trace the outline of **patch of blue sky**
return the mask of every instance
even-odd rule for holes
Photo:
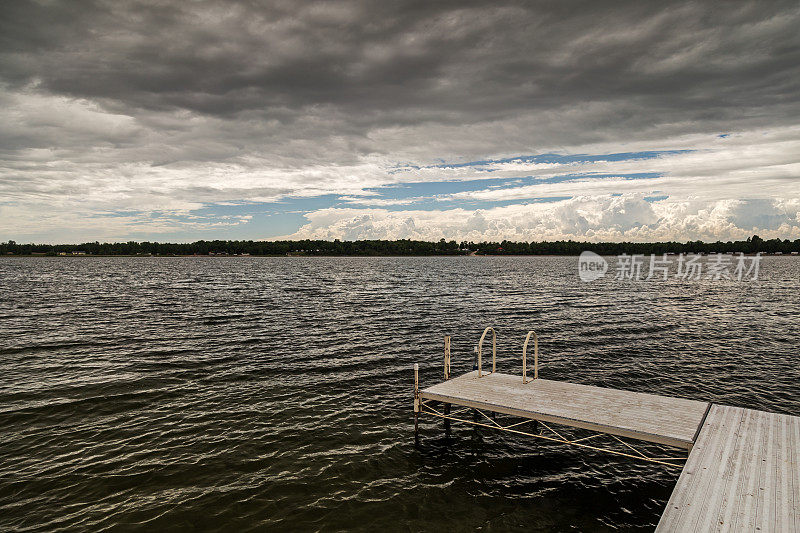
[[[524,203],[552,202],[568,199],[568,196],[541,196],[532,191],[531,196],[499,200],[487,200],[451,197],[456,193],[510,189],[538,184],[560,183],[589,178],[594,179],[620,178],[627,179],[647,179],[658,177],[659,173],[611,174],[597,174],[581,173],[541,178],[527,176],[515,178],[491,178],[462,181],[416,182],[401,183],[388,186],[366,189],[363,197],[330,194],[308,197],[288,197],[272,202],[252,202],[246,201],[209,204],[188,214],[163,213],[153,212],[144,217],[142,213],[125,212],[109,213],[108,216],[125,216],[134,215],[143,220],[165,217],[177,224],[210,226],[201,233],[210,234],[218,233],[212,224],[219,223],[219,234],[236,234],[235,238],[259,238],[292,233],[307,221],[304,214],[327,208],[373,209],[379,208],[391,211],[415,210],[430,211],[461,208],[470,209],[486,209]]]
[[[247,201],[210,204],[200,209],[193,211],[194,214],[205,216],[209,214],[224,215],[285,214],[283,213],[307,212],[327,208],[340,202],[343,196],[335,193],[315,196],[303,197],[285,197],[272,202],[253,202]]]
[[[512,205],[535,203],[547,203],[566,200],[572,196],[549,196],[547,197],[533,197],[520,199],[494,200],[487,200],[467,198],[433,197],[421,198],[411,203],[376,205],[368,204],[346,204],[346,207],[368,209],[380,208],[389,211],[404,211],[408,210],[423,211],[435,211],[457,209],[466,209],[470,210],[481,209],[487,209]]]
[[[692,152],[695,150],[661,150],[657,151],[623,152],[607,154],[559,154],[551,153],[535,155],[521,156],[499,159],[491,159],[457,163],[441,160],[437,164],[424,167],[413,165],[405,165],[397,166],[393,172],[406,171],[410,169],[433,168],[475,168],[492,172],[490,165],[515,162],[532,163],[561,164],[578,163],[588,163],[604,161],[617,161],[651,159],[666,156]]]
[[[488,209],[513,205],[520,205],[536,203],[551,203],[570,199],[572,196],[549,196],[547,197],[540,197],[520,198],[501,200],[459,199],[456,200],[448,199],[436,201],[424,201],[412,206],[399,206],[402,207],[423,210],[438,210],[455,209],[459,208],[471,210],[482,209]]]
[[[365,189],[365,191],[375,194],[369,198],[390,199],[405,199],[430,196],[454,194],[464,192],[470,192],[488,189],[500,189],[518,187],[537,184],[545,184],[560,183],[590,178],[595,179],[622,178],[627,180],[644,179],[652,179],[662,176],[662,174],[653,172],[618,174],[580,173],[566,174],[544,178],[540,177],[528,176],[512,178],[488,178],[458,181],[418,182],[407,182],[372,188]]]
[[[229,239],[234,240],[255,240],[293,233],[301,226],[308,222],[304,215],[309,212],[322,207],[329,207],[335,196],[330,194],[331,198],[307,198],[278,203],[228,202],[217,204],[210,204],[189,213],[120,211],[102,214],[109,217],[131,217],[130,228],[125,240],[152,240],[162,242],[183,242],[199,240]],[[175,228],[173,231],[155,233],[148,227],[150,223],[160,220]]]
[[[428,211],[455,209],[487,209],[516,204],[554,202],[569,199],[569,196],[542,196],[531,190],[531,196],[497,200],[486,200],[451,196],[456,194],[489,190],[510,190],[531,185],[561,183],[585,179],[649,179],[660,177],[659,173],[643,173],[614,174],[576,173],[543,178],[531,176],[508,178],[486,178],[461,181],[407,182],[366,189],[364,196],[329,194],[307,197],[288,197],[272,202],[256,202],[246,201],[213,203],[188,213],[176,213],[119,211],[105,214],[110,216],[138,218],[142,224],[158,219],[169,220],[178,227],[185,226],[186,230],[160,234],[159,239],[186,240],[191,232],[191,239],[231,238],[236,239],[258,239],[293,233],[307,221],[305,214],[327,208],[373,209],[379,208],[391,211],[417,210]],[[667,197],[652,195],[647,201],[657,201]],[[131,237],[140,237],[134,228]]]

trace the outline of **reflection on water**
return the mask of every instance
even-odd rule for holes
[[[758,282],[703,281],[579,282],[576,257],[454,257],[442,258],[0,258],[0,301],[0,529],[49,530],[149,529],[260,530],[472,530],[651,530],[657,521],[677,477],[661,467],[457,425],[447,439],[440,421],[422,418],[420,447],[414,447],[412,414],[413,362],[420,363],[423,387],[440,380],[443,334],[451,334],[453,374],[471,369],[472,347],[486,324],[498,329],[498,371],[519,372],[523,333],[534,327],[540,335],[541,377],[705,400],[800,415],[800,387],[796,367],[800,273],[798,258],[764,258]]]

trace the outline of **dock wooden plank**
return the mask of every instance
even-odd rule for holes
[[[690,449],[709,407],[709,403],[691,400],[542,379],[533,380],[523,385],[521,377],[498,373],[478,378],[476,371],[463,375],[420,391],[421,398],[530,418],[551,422]]]
[[[758,489],[758,481],[761,469],[760,461],[758,459],[758,451],[761,447],[761,440],[766,420],[759,416],[750,427],[755,429],[747,432],[744,436],[745,443],[743,456],[741,460],[743,464],[741,468],[736,469],[740,482],[731,486],[731,493],[722,509],[719,519],[721,524],[730,524],[731,531],[746,529],[747,518],[756,500]],[[755,416],[755,412],[749,412],[750,417]],[[738,492],[733,489],[741,487]]]
[[[657,528],[657,532],[772,531],[800,533],[800,518],[797,504],[800,500],[800,463],[797,458],[800,432],[800,417],[757,411],[734,407],[713,405],[710,410]]]

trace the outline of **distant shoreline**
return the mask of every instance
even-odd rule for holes
[[[296,256],[305,257],[321,256],[330,257],[418,257],[441,256],[577,256],[586,251],[606,256],[629,255],[698,254],[731,254],[800,255],[800,240],[762,239],[756,235],[745,240],[721,242],[688,241],[684,242],[596,242],[564,240],[560,241],[523,242],[507,241],[495,242],[447,241],[443,238],[438,241],[396,240],[370,240],[348,241],[332,240],[266,241],[196,241],[191,243],[127,242],[91,242],[71,244],[22,244],[12,241],[0,242],[0,256],[91,257],[264,257]]]
[[[104,254],[63,255],[41,254],[7,254],[0,257],[15,258],[85,259],[96,258],[107,258],[111,257],[148,259],[157,258],[194,258],[227,259],[270,258],[375,258],[411,258],[434,257],[450,257],[454,258],[465,257],[577,257],[581,254],[447,254],[420,254],[416,255],[410,254],[361,255],[307,254],[233,255],[216,254],[210,255],[193,254],[189,255]],[[759,252],[762,256],[800,258],[800,254],[796,253],[785,254],[781,253],[769,253]],[[695,254],[704,256],[716,255],[716,252]],[[606,257],[612,257],[620,254],[597,254]],[[746,252],[744,256],[754,256],[758,254]],[[725,254],[737,257],[740,254]],[[679,255],[674,252],[666,255]],[[640,255],[652,255],[650,254],[636,254]]]

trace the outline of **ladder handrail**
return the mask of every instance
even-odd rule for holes
[[[532,330],[527,333],[523,348],[522,364],[523,366],[523,384],[528,383],[526,378],[527,366],[526,357],[527,351],[527,347],[532,334],[534,338],[534,380],[538,378],[538,335]]]
[[[478,348],[478,378],[482,377],[482,367],[481,369],[482,361],[482,346],[485,336],[491,329],[492,333],[492,342],[493,354],[492,371],[487,376],[495,372],[496,368],[496,333],[493,327],[487,327],[483,332],[479,341]]]

